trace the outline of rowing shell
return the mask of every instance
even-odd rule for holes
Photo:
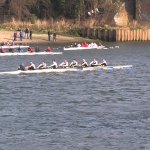
[[[109,49],[104,46],[93,46],[91,47],[64,47],[65,52],[66,51],[69,50],[85,50],[96,49],[100,49],[98,50],[103,49]]]
[[[62,52],[31,52],[33,53],[29,52],[15,52],[13,53],[0,53],[0,56],[18,56],[31,55],[51,55],[62,54]]]
[[[29,48],[29,46],[21,45],[14,45],[10,46],[4,45],[6,46],[0,46],[0,49],[4,49],[2,48],[6,49],[10,49],[23,48]]]
[[[31,70],[22,71],[20,70],[14,71],[4,72],[0,72],[0,75],[15,75],[24,74],[28,74],[43,73],[56,73],[71,72],[86,71],[102,70],[110,70],[127,69],[132,68],[132,65],[121,65],[117,66],[98,66],[94,67],[78,68],[66,68],[62,69],[64,68],[60,69],[47,69]]]

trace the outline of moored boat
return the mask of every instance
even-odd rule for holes
[[[75,68],[66,68],[52,69],[48,68],[50,69],[41,69],[33,70],[29,70],[21,71],[23,70],[12,71],[4,72],[0,72],[0,75],[14,75],[25,74],[29,74],[44,73],[59,73],[68,72],[72,72],[87,71],[102,70],[110,70],[127,69],[132,68],[132,65],[120,65],[116,66],[103,66],[89,67],[81,68],[83,67]]]

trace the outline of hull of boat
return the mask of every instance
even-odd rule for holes
[[[108,49],[104,46],[95,46],[93,47],[64,47],[65,52],[66,51],[75,50],[87,50],[98,49],[99,50],[104,49]]]
[[[115,69],[113,70],[122,69],[127,69],[132,68],[132,65],[121,65],[119,66],[98,66],[94,67],[78,68],[73,68],[57,69],[49,69],[33,70],[29,70],[23,71],[19,70],[15,71],[4,72],[0,72],[0,75],[14,75],[25,74],[29,74],[44,73],[57,73],[70,72],[74,72],[87,71],[102,70],[111,70]]]
[[[23,48],[29,48],[29,46],[19,45],[7,46],[8,45],[4,46],[0,46],[0,49],[4,49],[2,48],[6,49],[10,49]]]
[[[0,56],[18,56],[31,55],[51,55],[62,54],[62,52],[31,52],[33,53],[27,52],[15,52],[13,53],[0,53]]]

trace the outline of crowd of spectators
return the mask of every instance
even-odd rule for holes
[[[21,42],[24,38],[32,40],[32,30],[28,29],[30,28],[25,28],[24,30],[22,29],[18,29],[18,30],[14,32],[13,36],[13,40],[16,41],[17,41],[17,38],[19,38]]]

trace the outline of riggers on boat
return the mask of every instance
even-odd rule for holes
[[[81,67],[73,68],[67,67],[69,68],[65,68],[51,69],[52,68],[45,69],[29,70],[23,70],[25,71],[19,70],[15,71],[1,72],[0,71],[0,75],[14,75],[25,74],[29,74],[44,73],[56,73],[71,72],[87,71],[105,70],[114,70],[123,69],[127,69],[132,68],[132,65],[119,65],[117,66],[103,66],[87,67],[83,68]]]

